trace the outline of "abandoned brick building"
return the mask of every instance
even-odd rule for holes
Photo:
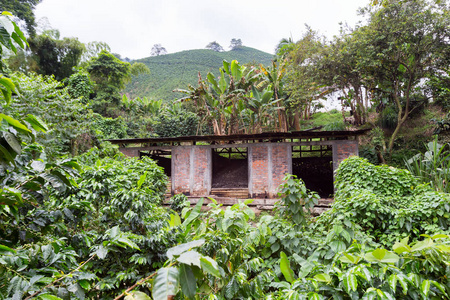
[[[333,173],[341,161],[353,155],[358,155],[358,137],[367,131],[360,130],[356,131],[302,131],[283,133],[244,134],[221,136],[193,136],[170,138],[149,138],[109,140],[115,144],[119,144],[119,150],[126,155],[134,157],[151,156],[162,167],[171,179],[171,194],[183,193],[188,196],[197,197],[213,197],[228,196],[227,191],[237,198],[264,198],[269,199],[277,197],[278,187],[282,182],[286,173],[294,174],[303,179],[308,189],[318,192],[322,198],[329,198],[333,193]]]

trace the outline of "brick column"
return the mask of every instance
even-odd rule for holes
[[[337,169],[340,163],[345,159],[351,156],[357,156],[359,155],[358,148],[358,141],[356,140],[338,140],[333,142],[332,146],[333,158],[333,172]]]
[[[269,179],[268,149],[267,145],[261,144],[256,144],[248,147],[249,176],[249,191],[250,197],[260,197],[264,198],[268,197],[269,189],[268,183]]]
[[[269,182],[270,186],[269,193],[269,197],[273,198],[277,197],[279,184],[283,183],[283,179],[286,173],[292,173],[292,157],[291,146],[288,144],[269,144],[269,161],[271,165],[271,172]]]
[[[190,172],[191,162],[190,157],[191,147],[180,146],[172,148],[172,190],[174,194],[181,193],[186,195],[190,195]]]
[[[119,150],[120,152],[129,157],[139,157],[139,149],[141,148],[124,148],[120,147]]]
[[[191,153],[191,160],[192,164],[190,170],[191,170],[190,179],[190,194],[194,196],[208,196],[211,190],[212,172],[212,156],[210,147],[202,146],[193,146]]]

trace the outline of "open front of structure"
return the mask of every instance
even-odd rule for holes
[[[358,136],[365,133],[365,129],[357,131],[304,131],[285,133],[267,133],[247,135],[247,134],[223,136],[196,136],[169,138],[125,139],[109,141],[120,145],[119,150],[126,155],[136,157],[147,155],[155,159],[171,179],[171,194],[183,193],[188,196],[199,197],[218,196],[240,198],[263,198],[272,199],[277,197],[279,185],[283,182],[286,173],[294,174],[305,182],[308,189],[318,192],[322,198],[327,198],[333,195],[333,174],[341,161],[353,155],[358,155]]]

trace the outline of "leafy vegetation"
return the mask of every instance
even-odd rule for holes
[[[182,94],[173,92],[173,90],[183,88],[189,85],[195,85],[198,81],[198,73],[205,77],[207,73],[219,69],[222,65],[223,60],[229,61],[236,60],[244,64],[253,62],[260,63],[267,65],[271,62],[272,55],[258,50],[246,47],[224,52],[219,52],[205,49],[184,51],[176,53],[149,57],[135,61],[143,63],[151,70],[151,74],[143,74],[133,79],[131,83],[127,85],[125,92],[130,98],[141,97],[146,97],[156,99],[162,99],[165,101],[170,101],[181,97]]]
[[[202,58],[206,72],[219,69],[219,78],[210,73],[192,82],[184,104],[120,95],[130,78],[144,81],[148,69],[141,63],[129,64],[106,52],[103,44],[91,44],[77,60],[84,60],[84,67],[57,75],[66,78],[63,84],[52,76],[9,72],[5,65],[0,69],[1,107],[0,124],[0,299],[276,299],[446,299],[450,297],[448,266],[450,258],[450,198],[448,193],[449,145],[440,145],[437,140],[427,145],[425,153],[407,157],[405,170],[386,165],[376,166],[362,158],[352,157],[342,162],[335,174],[335,201],[330,211],[314,218],[309,213],[319,197],[293,176],[287,175],[280,189],[280,200],[273,213],[256,217],[247,200],[225,209],[212,199],[207,210],[202,210],[203,198],[191,204],[185,195],[175,195],[166,207],[162,205],[167,184],[163,170],[152,160],[125,157],[109,144],[93,142],[97,139],[152,135],[173,136],[209,132],[208,125],[217,134],[270,130],[287,131],[306,125],[300,119],[309,119],[313,101],[334,90],[343,92],[342,103],[351,107],[353,120],[358,124],[368,121],[369,101],[385,112],[382,127],[396,131],[413,112],[420,114],[427,86],[445,108],[448,73],[446,34],[448,11],[445,1],[430,2],[414,1],[377,2],[369,11],[369,23],[339,37],[331,43],[325,43],[310,29],[300,42],[281,40],[278,55],[270,67],[239,64],[236,56],[255,52],[234,38],[233,51],[219,53],[209,50],[158,56],[143,61],[163,64],[176,61],[187,66],[187,54]],[[6,12],[0,18],[0,45],[14,53],[28,44],[23,34]],[[311,121],[332,129],[345,128],[348,114],[335,112],[313,116]],[[372,133],[373,155],[382,159],[386,146],[383,129],[377,128]],[[49,51],[58,45],[54,37],[36,36]],[[54,56],[51,62],[68,68],[60,58]],[[420,49],[422,40],[429,50]]]

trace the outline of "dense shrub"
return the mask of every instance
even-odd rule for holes
[[[198,126],[199,120],[198,116],[191,112],[183,111],[177,114],[173,114],[166,112],[159,115],[156,120],[156,124],[154,126],[154,130],[156,134],[161,137],[170,137],[185,136],[196,135]]]
[[[335,220],[344,219],[359,225],[368,234],[374,237],[379,242],[391,246],[397,239],[409,236],[414,240],[418,238],[420,234],[426,233],[447,232],[449,227],[450,209],[450,198],[448,194],[436,192],[430,186],[422,184],[406,170],[398,169],[384,165],[380,166],[375,166],[369,163],[364,158],[352,157],[342,162],[335,176],[335,185],[336,189],[335,202],[332,209],[319,218],[323,221],[331,223]]]

